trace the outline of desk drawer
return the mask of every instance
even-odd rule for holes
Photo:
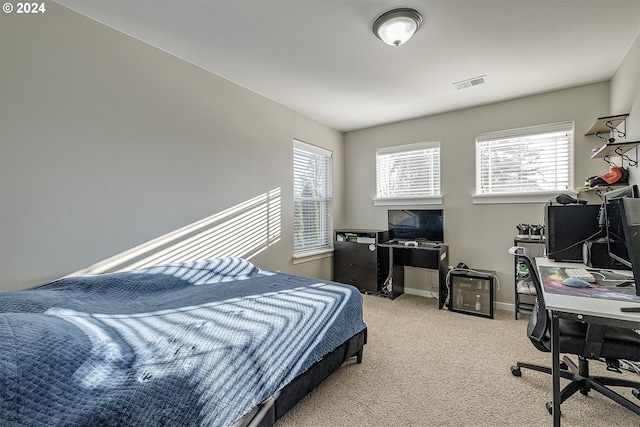
[[[334,270],[340,270],[353,269],[365,271],[371,271],[375,272],[377,269],[377,259],[375,255],[366,257],[362,256],[362,254],[354,253],[349,253],[345,254],[339,253],[334,255]]]
[[[373,246],[374,250],[371,250],[370,244],[362,244],[350,242],[335,242],[334,253],[334,276],[333,280],[335,281],[352,285],[363,291],[372,292],[377,292],[378,285],[377,272],[378,268],[377,261],[377,247]]]
[[[354,286],[362,291],[374,293],[378,291],[377,286],[377,277],[367,277],[366,275],[360,274],[356,272],[349,272],[337,276],[334,280],[337,282],[348,284]]]
[[[408,248],[406,249],[394,249],[394,263],[409,266],[434,269],[438,269],[439,264],[441,261],[440,259],[441,251],[437,250],[429,250]]]

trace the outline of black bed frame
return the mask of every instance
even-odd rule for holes
[[[282,389],[262,402],[243,417],[233,424],[233,427],[267,427],[271,426],[331,374],[337,370],[346,360],[352,357],[357,357],[357,363],[362,363],[363,348],[367,340],[367,329],[365,328],[318,361],[307,370],[299,375]]]

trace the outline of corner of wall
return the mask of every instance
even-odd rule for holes
[[[640,140],[640,35],[633,44],[613,76],[610,82],[610,114],[630,114],[625,123],[626,141],[636,141]],[[636,168],[630,168],[630,183],[636,183],[640,182],[640,171]]]

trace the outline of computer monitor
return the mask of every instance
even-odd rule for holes
[[[572,262],[583,262],[582,246],[585,241],[593,240],[599,237],[604,237],[604,232],[599,225],[598,218],[600,211],[600,205],[590,205],[575,204],[571,205],[547,205],[545,211],[545,221],[546,249],[547,257],[555,261]]]
[[[444,218],[442,209],[420,210],[413,210],[406,209],[402,210],[388,210],[388,230],[390,239],[424,241],[440,243],[444,243]]]
[[[618,204],[620,208],[623,232],[628,255],[628,260],[631,266],[635,280],[640,277],[640,198],[633,198],[626,197],[616,200],[614,204]],[[636,295],[640,296],[640,286],[636,286]]]
[[[627,199],[638,199],[638,187],[635,185],[630,185],[604,194],[604,208],[608,250],[610,257],[627,267],[632,268],[632,263],[624,230],[625,228],[625,221],[623,217],[623,205],[622,200]]]

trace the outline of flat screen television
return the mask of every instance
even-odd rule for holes
[[[411,209],[405,209],[401,210],[388,210],[388,225],[389,239],[394,240],[421,241],[429,242],[444,243],[444,218],[442,209],[417,210]]]
[[[631,185],[604,194],[604,206],[608,251],[611,258],[632,269],[632,262],[628,248],[628,242],[625,234],[626,220],[623,216],[623,199],[638,199],[639,195],[637,185]]]

